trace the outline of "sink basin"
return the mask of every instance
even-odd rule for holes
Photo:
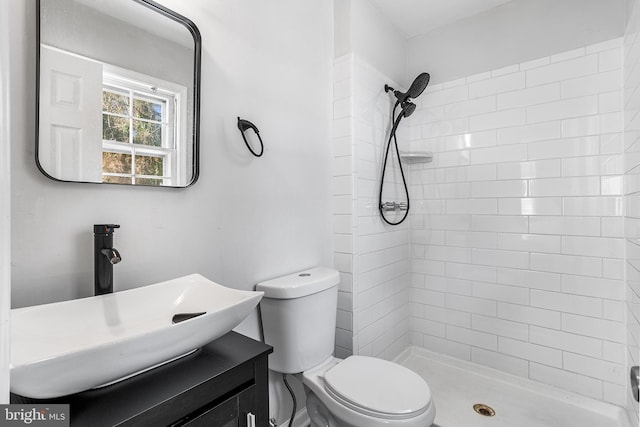
[[[137,374],[185,355],[222,336],[238,325],[256,307],[264,292],[243,291],[227,288],[211,281],[197,273],[184,277],[130,290],[104,295],[11,310],[11,392],[27,397],[43,399],[67,395],[102,386]]]

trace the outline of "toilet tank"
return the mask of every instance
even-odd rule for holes
[[[265,342],[273,347],[274,351],[269,357],[269,368],[277,372],[286,373],[296,373],[303,372],[321,363],[333,354],[334,349],[338,285],[340,281],[339,273],[335,270],[324,267],[318,267],[257,284],[256,290],[265,292],[264,296],[260,303],[260,308]]]

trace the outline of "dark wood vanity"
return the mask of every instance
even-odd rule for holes
[[[183,358],[113,385],[47,401],[46,403],[70,404],[71,427],[130,426],[159,427],[163,426],[252,427],[268,427],[268,355],[273,351],[271,347],[234,332],[230,332],[193,353]],[[12,394],[10,403],[42,403],[46,401],[29,399]]]

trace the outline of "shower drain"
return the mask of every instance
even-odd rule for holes
[[[473,407],[474,411],[482,416],[491,417],[495,415],[495,410],[489,406],[484,404],[475,404]]]

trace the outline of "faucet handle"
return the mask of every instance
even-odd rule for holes
[[[109,235],[113,233],[115,228],[120,228],[120,224],[94,224],[94,234],[96,234]]]

